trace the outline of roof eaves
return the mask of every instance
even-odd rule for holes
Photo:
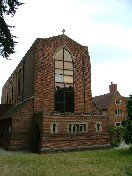
[[[27,103],[31,101],[33,98],[33,97],[28,98],[30,99],[25,100],[25,101],[18,104],[14,106],[10,109],[9,108],[9,112],[8,110],[7,113],[3,116],[0,118],[0,120],[5,119],[11,118],[17,114],[23,107],[27,105]]]

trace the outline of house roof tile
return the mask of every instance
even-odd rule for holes
[[[102,95],[93,97],[92,100],[97,107],[101,110],[104,109],[108,109],[108,107],[110,103],[110,102],[114,96],[114,93],[109,93]]]
[[[0,119],[4,119],[11,118],[25,106],[32,98],[32,97],[28,99],[23,102],[20,103],[12,107],[6,111],[6,113],[2,116],[0,116]]]

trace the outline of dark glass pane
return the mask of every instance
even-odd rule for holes
[[[53,132],[56,132],[56,124],[53,124]]]
[[[73,112],[74,110],[73,104],[71,103],[65,103],[65,112]]]
[[[69,124],[69,132],[72,132],[72,124]]]
[[[64,102],[64,92],[62,90],[59,90],[55,91],[55,102]]]
[[[58,68],[63,69],[63,61],[55,61],[55,68]]]
[[[71,70],[73,70],[73,63],[69,62],[64,62],[64,69]],[[58,67],[57,66],[57,68],[58,68]]]
[[[121,104],[121,100],[119,99],[114,102],[117,104]]]
[[[73,76],[68,76],[64,75],[64,82],[67,83],[73,83]]]
[[[64,76],[63,75],[55,74],[55,82],[64,82]]]
[[[63,113],[64,113],[64,103],[55,103],[55,111],[57,111]]]
[[[55,73],[58,74],[63,74],[63,70],[59,69],[55,69]]]
[[[65,102],[68,103],[72,103],[73,101],[73,92],[72,92],[68,91],[70,92],[65,92]]]
[[[63,60],[63,49],[62,48],[56,53],[55,60]]]
[[[79,131],[79,124],[76,124],[77,130],[78,133]]]
[[[73,123],[73,132],[75,132],[75,125]]]
[[[64,49],[64,59],[65,61],[69,61],[72,62],[72,58],[70,54],[67,50]]]
[[[64,74],[67,75],[73,75],[73,71],[68,70],[64,70]]]
[[[97,131],[100,131],[100,124],[98,122],[97,127]]]
[[[82,124],[80,124],[80,132],[82,132]]]
[[[121,124],[120,123],[116,123],[116,126],[120,126]]]
[[[83,130],[85,133],[86,129],[86,124],[83,124]]]

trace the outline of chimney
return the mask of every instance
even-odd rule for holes
[[[110,93],[115,93],[117,90],[117,84],[113,84],[113,83],[112,81],[110,86],[109,84],[109,89]]]

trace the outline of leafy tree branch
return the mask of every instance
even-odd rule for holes
[[[7,15],[11,15],[13,17],[15,15],[16,11],[18,8],[18,7],[22,5],[24,3],[22,3],[17,0],[1,0],[0,3],[0,55],[7,59],[9,59],[9,56],[15,52],[14,50],[15,46],[16,43],[14,39],[17,37],[11,34],[11,29],[15,26],[9,26],[5,21],[5,20],[4,16]]]

